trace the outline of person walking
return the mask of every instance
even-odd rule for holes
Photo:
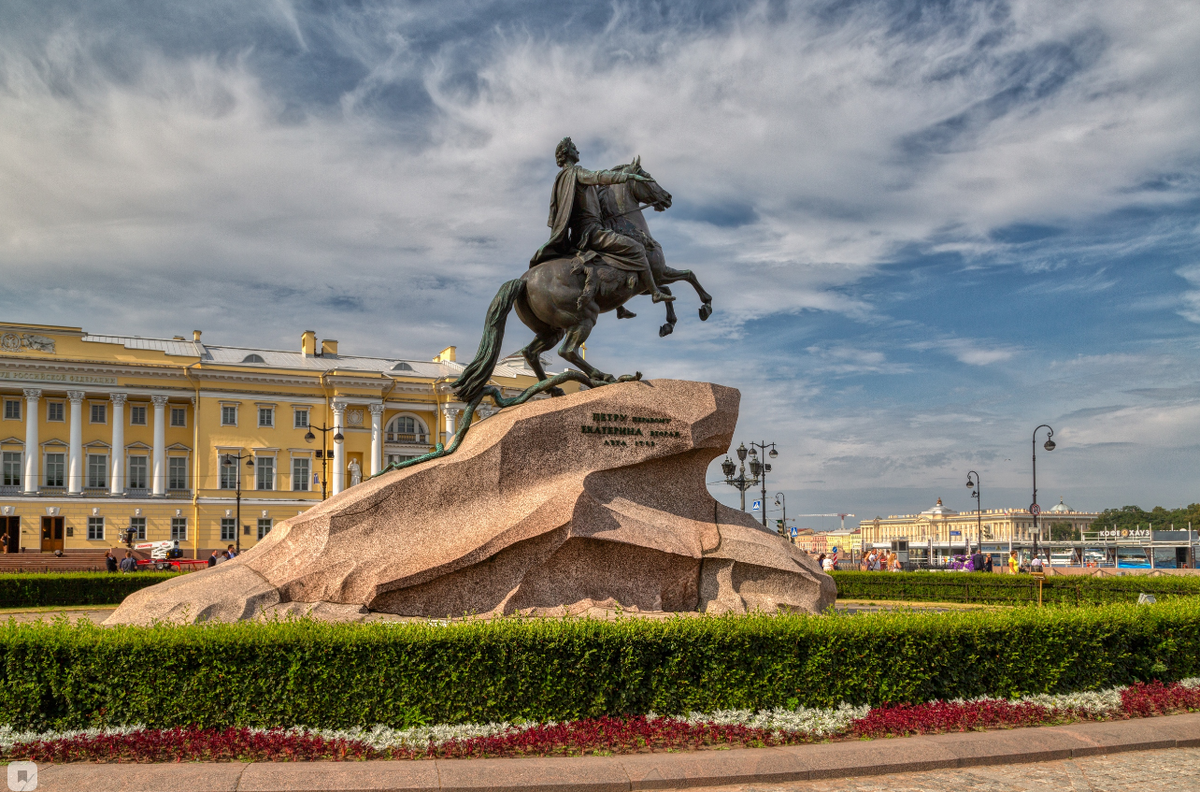
[[[985,558],[984,567],[984,571],[988,573],[994,573],[994,566],[993,557],[991,553],[987,553]]]
[[[1017,552],[1016,550],[1011,550],[1008,562],[1010,574],[1019,574],[1020,563],[1018,559]]]
[[[215,548],[207,560],[207,567],[214,567],[217,563],[217,558],[220,551]]]
[[[133,556],[132,552],[127,550],[124,557],[121,561],[119,567],[121,573],[131,573],[137,571],[137,564],[136,560]]]
[[[110,548],[106,553],[105,558],[106,568],[108,572],[114,573],[118,571],[118,564],[112,550]]]
[[[985,565],[985,558],[983,552],[977,550],[971,557],[972,567],[972,571],[979,572],[983,572]]]
[[[226,558],[231,559],[235,558],[238,554],[235,550],[235,545],[229,544],[226,549]]]

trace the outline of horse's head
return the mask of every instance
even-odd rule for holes
[[[671,194],[660,186],[647,171],[642,168],[639,154],[631,163],[623,168],[625,172],[638,175],[651,180],[647,182],[632,180],[626,183],[630,191],[630,195],[640,203],[650,205],[657,211],[663,211],[671,206],[672,200]]]

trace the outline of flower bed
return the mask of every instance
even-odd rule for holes
[[[607,717],[559,723],[466,725],[398,730],[385,728],[338,730],[228,728],[224,729],[183,728],[168,729],[118,728],[61,733],[18,733],[7,727],[0,728],[0,755],[3,759],[45,762],[285,761],[607,755],[720,748],[765,747],[837,739],[857,739],[1054,725],[1084,720],[1125,719],[1200,710],[1200,678],[1167,685],[1156,682],[1092,693],[1026,697],[1018,700],[990,699],[939,701],[917,704],[764,711],[737,710],[677,717],[639,716],[624,718]]]

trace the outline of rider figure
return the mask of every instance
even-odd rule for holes
[[[573,252],[603,254],[605,262],[619,269],[637,273],[643,290],[651,295],[653,302],[671,301],[675,298],[660,291],[653,277],[644,246],[634,239],[604,227],[595,186],[624,183],[629,180],[653,181],[641,175],[608,170],[590,171],[578,165],[579,153],[570,138],[566,137],[559,142],[555,151],[556,163],[562,168],[556,178],[550,204],[549,225],[552,231],[549,241],[539,249],[530,262],[530,268],[550,259],[568,256]]]

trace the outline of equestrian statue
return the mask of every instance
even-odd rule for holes
[[[560,168],[551,195],[549,221],[551,237],[532,257],[529,269],[519,278],[503,283],[487,311],[483,336],[477,354],[453,385],[459,399],[469,403],[483,393],[499,358],[508,313],[513,310],[536,337],[520,353],[541,382],[548,379],[539,355],[560,342],[559,355],[580,370],[591,387],[618,380],[588,363],[580,352],[601,313],[616,310],[619,319],[635,316],[623,307],[633,297],[644,294],[667,305],[667,323],[660,328],[660,337],[670,333],[676,321],[669,284],[686,279],[701,298],[700,320],[710,317],[712,299],[691,271],[668,268],[661,246],[651,236],[641,209],[667,210],[673,198],[642,167],[638,156],[631,163],[607,170],[591,171],[579,166],[579,152],[569,137],[561,139],[554,154]],[[548,389],[552,396],[564,394],[557,386]]]
[[[487,310],[483,335],[476,356],[452,386],[466,407],[450,444],[437,443],[434,451],[419,457],[387,465],[377,476],[454,453],[464,438],[484,397],[491,398],[499,408],[518,405],[541,393],[562,397],[561,384],[572,380],[589,387],[642,378],[640,373],[615,377],[585,362],[581,350],[601,313],[615,310],[619,319],[636,316],[623,307],[631,298],[643,294],[666,304],[667,322],[659,328],[660,337],[670,334],[677,320],[669,284],[683,280],[691,284],[701,299],[700,319],[709,319],[712,299],[691,271],[668,268],[661,247],[650,234],[642,210],[649,207],[662,212],[671,206],[671,196],[642,168],[639,160],[607,170],[591,171],[579,166],[579,152],[569,137],[559,142],[554,154],[560,169],[552,191],[549,216],[550,238],[534,255],[525,274],[503,284]],[[535,339],[520,352],[540,381],[516,396],[506,397],[489,381],[500,356],[507,316],[514,308],[523,323],[535,333]],[[539,355],[561,341],[559,355],[578,368],[548,378]]]

